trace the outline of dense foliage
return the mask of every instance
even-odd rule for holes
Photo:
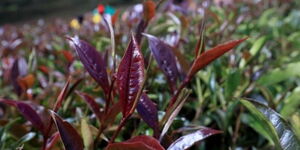
[[[63,20],[40,20],[36,23],[15,26],[7,25],[0,27],[0,77],[0,150],[21,149],[52,149],[83,150],[101,149],[114,150],[149,150],[214,149],[218,150],[233,149],[276,149],[295,150],[300,149],[300,93],[299,89],[300,45],[300,11],[295,8],[300,6],[299,2],[275,0],[270,1],[224,0],[206,1],[179,0],[161,1],[146,0],[142,3],[125,9],[116,10],[113,15],[89,13],[70,22]]]

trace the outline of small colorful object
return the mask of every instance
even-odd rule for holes
[[[104,11],[105,14],[114,15],[116,11],[114,8],[108,5],[106,6],[105,7],[105,13]]]
[[[99,14],[103,14],[105,10],[105,9],[104,5],[100,4],[99,4],[97,8]]]
[[[97,24],[101,22],[102,18],[100,14],[96,14],[92,16],[94,17],[92,19],[93,23]]]
[[[78,30],[80,28],[80,24],[77,19],[72,19],[70,23],[70,26],[74,29]]]

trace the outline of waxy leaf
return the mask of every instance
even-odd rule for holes
[[[276,112],[267,106],[253,100],[241,100],[241,102],[250,112],[256,119],[260,124],[262,124],[272,140],[272,141],[275,145],[275,148],[281,150],[293,150],[300,149],[300,143],[290,127],[286,121]]]
[[[172,91],[175,91],[176,89],[176,82],[180,74],[179,73],[176,65],[176,63],[177,65],[175,56],[173,53],[172,47],[155,37],[151,35],[147,34],[144,34],[148,39],[151,52],[152,52],[155,59],[160,68],[163,72],[167,78],[168,80]]]
[[[123,116],[128,116],[133,106],[136,99],[138,93],[141,89],[144,81],[144,63],[143,56],[140,50],[140,48],[134,36],[132,35],[130,44],[129,45],[120,63],[117,73],[117,83],[122,109]]]
[[[107,74],[106,69],[105,63],[103,59],[96,49],[86,42],[75,37],[71,37],[70,39],[69,37],[71,47],[76,51],[82,63],[91,76],[94,78],[103,89],[106,95],[108,94],[109,90],[109,83]]]
[[[222,55],[238,45],[242,42],[248,38],[245,38],[243,39],[233,41],[223,44],[217,46],[203,53],[197,57],[192,66],[188,74],[188,78],[190,78],[194,75],[201,69],[203,68]]]
[[[146,93],[143,93],[137,105],[137,110],[141,117],[150,127],[154,129],[154,131],[158,131],[159,126],[158,125],[158,120],[157,107],[155,103],[148,97]]]
[[[195,143],[205,139],[213,135],[221,133],[221,131],[216,130],[208,128],[204,128],[197,131],[181,137],[171,144],[168,148],[168,150],[184,150],[189,148],[195,144]]]
[[[66,150],[83,150],[83,143],[82,139],[73,126],[67,122],[61,119],[55,112],[51,111],[51,114],[53,119],[60,134],[60,136],[63,142],[64,146]]]
[[[17,108],[22,115],[29,121],[30,121],[35,128],[42,132],[43,135],[45,135],[45,127],[44,123],[43,123],[41,118],[38,114],[30,105],[26,103],[13,100],[8,100],[0,99],[0,102],[7,103],[5,104],[11,105]]]
[[[85,93],[80,92],[76,92],[81,98],[85,100],[85,101],[88,105],[91,110],[92,110],[99,120],[101,123],[102,117],[102,113],[100,112],[100,108],[98,104],[96,102],[94,98]]]
[[[143,136],[138,136],[123,142],[110,144],[108,146],[106,149],[107,150],[164,150],[164,148],[160,145],[158,141],[152,137],[148,136],[147,136],[141,135]]]

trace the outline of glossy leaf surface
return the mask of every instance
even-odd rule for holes
[[[197,131],[181,137],[171,144],[168,148],[168,150],[184,150],[189,148],[195,144],[195,143],[205,139],[213,135],[221,133],[221,131],[216,130],[208,128],[204,128]]]
[[[143,136],[138,136],[123,142],[110,144],[108,146],[106,149],[107,150],[164,150],[164,148],[160,145],[158,141],[152,137],[148,136],[147,136],[141,135]]]
[[[141,117],[149,126],[155,130],[158,130],[158,118],[157,107],[155,103],[148,97],[146,93],[143,93],[137,105],[137,110]]]
[[[236,40],[223,44],[217,46],[209,50],[208,50],[197,57],[192,66],[189,72],[188,77],[190,78],[195,74],[201,69],[208,65],[209,64],[213,61],[221,56],[230,50],[238,45],[242,42],[248,38],[243,38],[245,39]]]
[[[248,100],[241,100],[241,102],[254,116],[257,120],[259,122],[265,127],[265,129],[269,135],[275,145],[276,150],[277,149],[290,150],[300,149],[300,143],[287,123],[279,114],[270,108],[260,103],[251,100],[251,102]]]
[[[155,37],[151,35],[147,34],[143,34],[148,38],[150,49],[159,67],[163,72],[167,78],[170,84],[172,91],[175,91],[176,89],[176,82],[179,76],[179,73],[176,64],[176,59],[174,54],[173,53],[172,47]]]
[[[54,121],[59,132],[63,143],[66,150],[83,150],[83,143],[82,139],[73,126],[67,122],[61,119],[55,112],[51,111],[51,114]]]
[[[34,127],[43,133],[44,136],[45,134],[45,127],[44,123],[43,123],[41,118],[38,114],[30,105],[26,103],[13,100],[6,100],[0,99],[0,102],[7,103],[5,104],[11,105],[16,107],[19,111],[27,120],[31,122]]]
[[[84,41],[74,37],[75,38],[69,38],[71,47],[76,51],[82,63],[91,76],[96,80],[101,87],[102,87],[106,94],[109,92],[109,83],[107,74],[106,69],[105,63],[101,56],[93,46]]]
[[[141,52],[138,44],[134,37],[135,36],[131,36],[131,41],[120,63],[117,73],[117,83],[122,109],[123,116],[127,116],[130,111],[132,108],[135,100],[144,80],[144,63],[143,56]]]

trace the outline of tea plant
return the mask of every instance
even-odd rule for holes
[[[272,20],[284,20],[283,24],[291,26],[293,32],[297,27],[291,20],[299,19],[296,10],[288,12],[293,6],[280,7],[281,1],[244,3],[243,2],[227,3],[225,9],[209,1],[198,2],[190,1],[147,1],[123,12],[118,11],[112,16],[102,16],[102,23],[93,23],[87,20],[73,30],[64,23],[58,21],[52,26],[38,26],[34,29],[17,32],[20,35],[9,33],[18,30],[7,25],[1,37],[9,44],[2,46],[1,59],[3,96],[0,100],[3,113],[11,119],[2,120],[0,132],[0,149],[32,149],[41,148],[45,150],[65,148],[69,150],[78,149],[105,149],[109,150],[144,149],[154,150],[166,149],[170,150],[185,149],[299,149],[299,117],[297,96],[299,93],[295,79],[298,53],[294,52],[292,62],[286,62],[286,52],[277,52],[270,59],[271,48],[286,48],[297,49],[296,39],[297,34],[290,35],[291,30],[285,31],[283,25],[274,26],[266,20],[271,14],[278,13]],[[288,63],[286,68],[275,68],[278,64],[273,59]],[[33,47],[26,60],[22,49],[28,50]],[[43,27],[56,32],[55,34],[43,33]],[[257,21],[252,21],[257,17],[257,13],[263,13]],[[258,10],[244,8],[250,8],[259,4]],[[32,41],[36,42],[31,48],[27,47]],[[266,7],[280,8],[279,10],[271,9],[265,10]],[[288,37],[281,40],[279,34]],[[239,39],[227,42],[221,42],[229,39]],[[7,94],[13,89],[16,94]],[[290,14],[285,18],[279,14]],[[226,52],[230,59],[223,56]],[[24,122],[23,117],[31,123]],[[10,51],[17,49],[16,54]],[[272,41],[282,41],[277,44]]]

